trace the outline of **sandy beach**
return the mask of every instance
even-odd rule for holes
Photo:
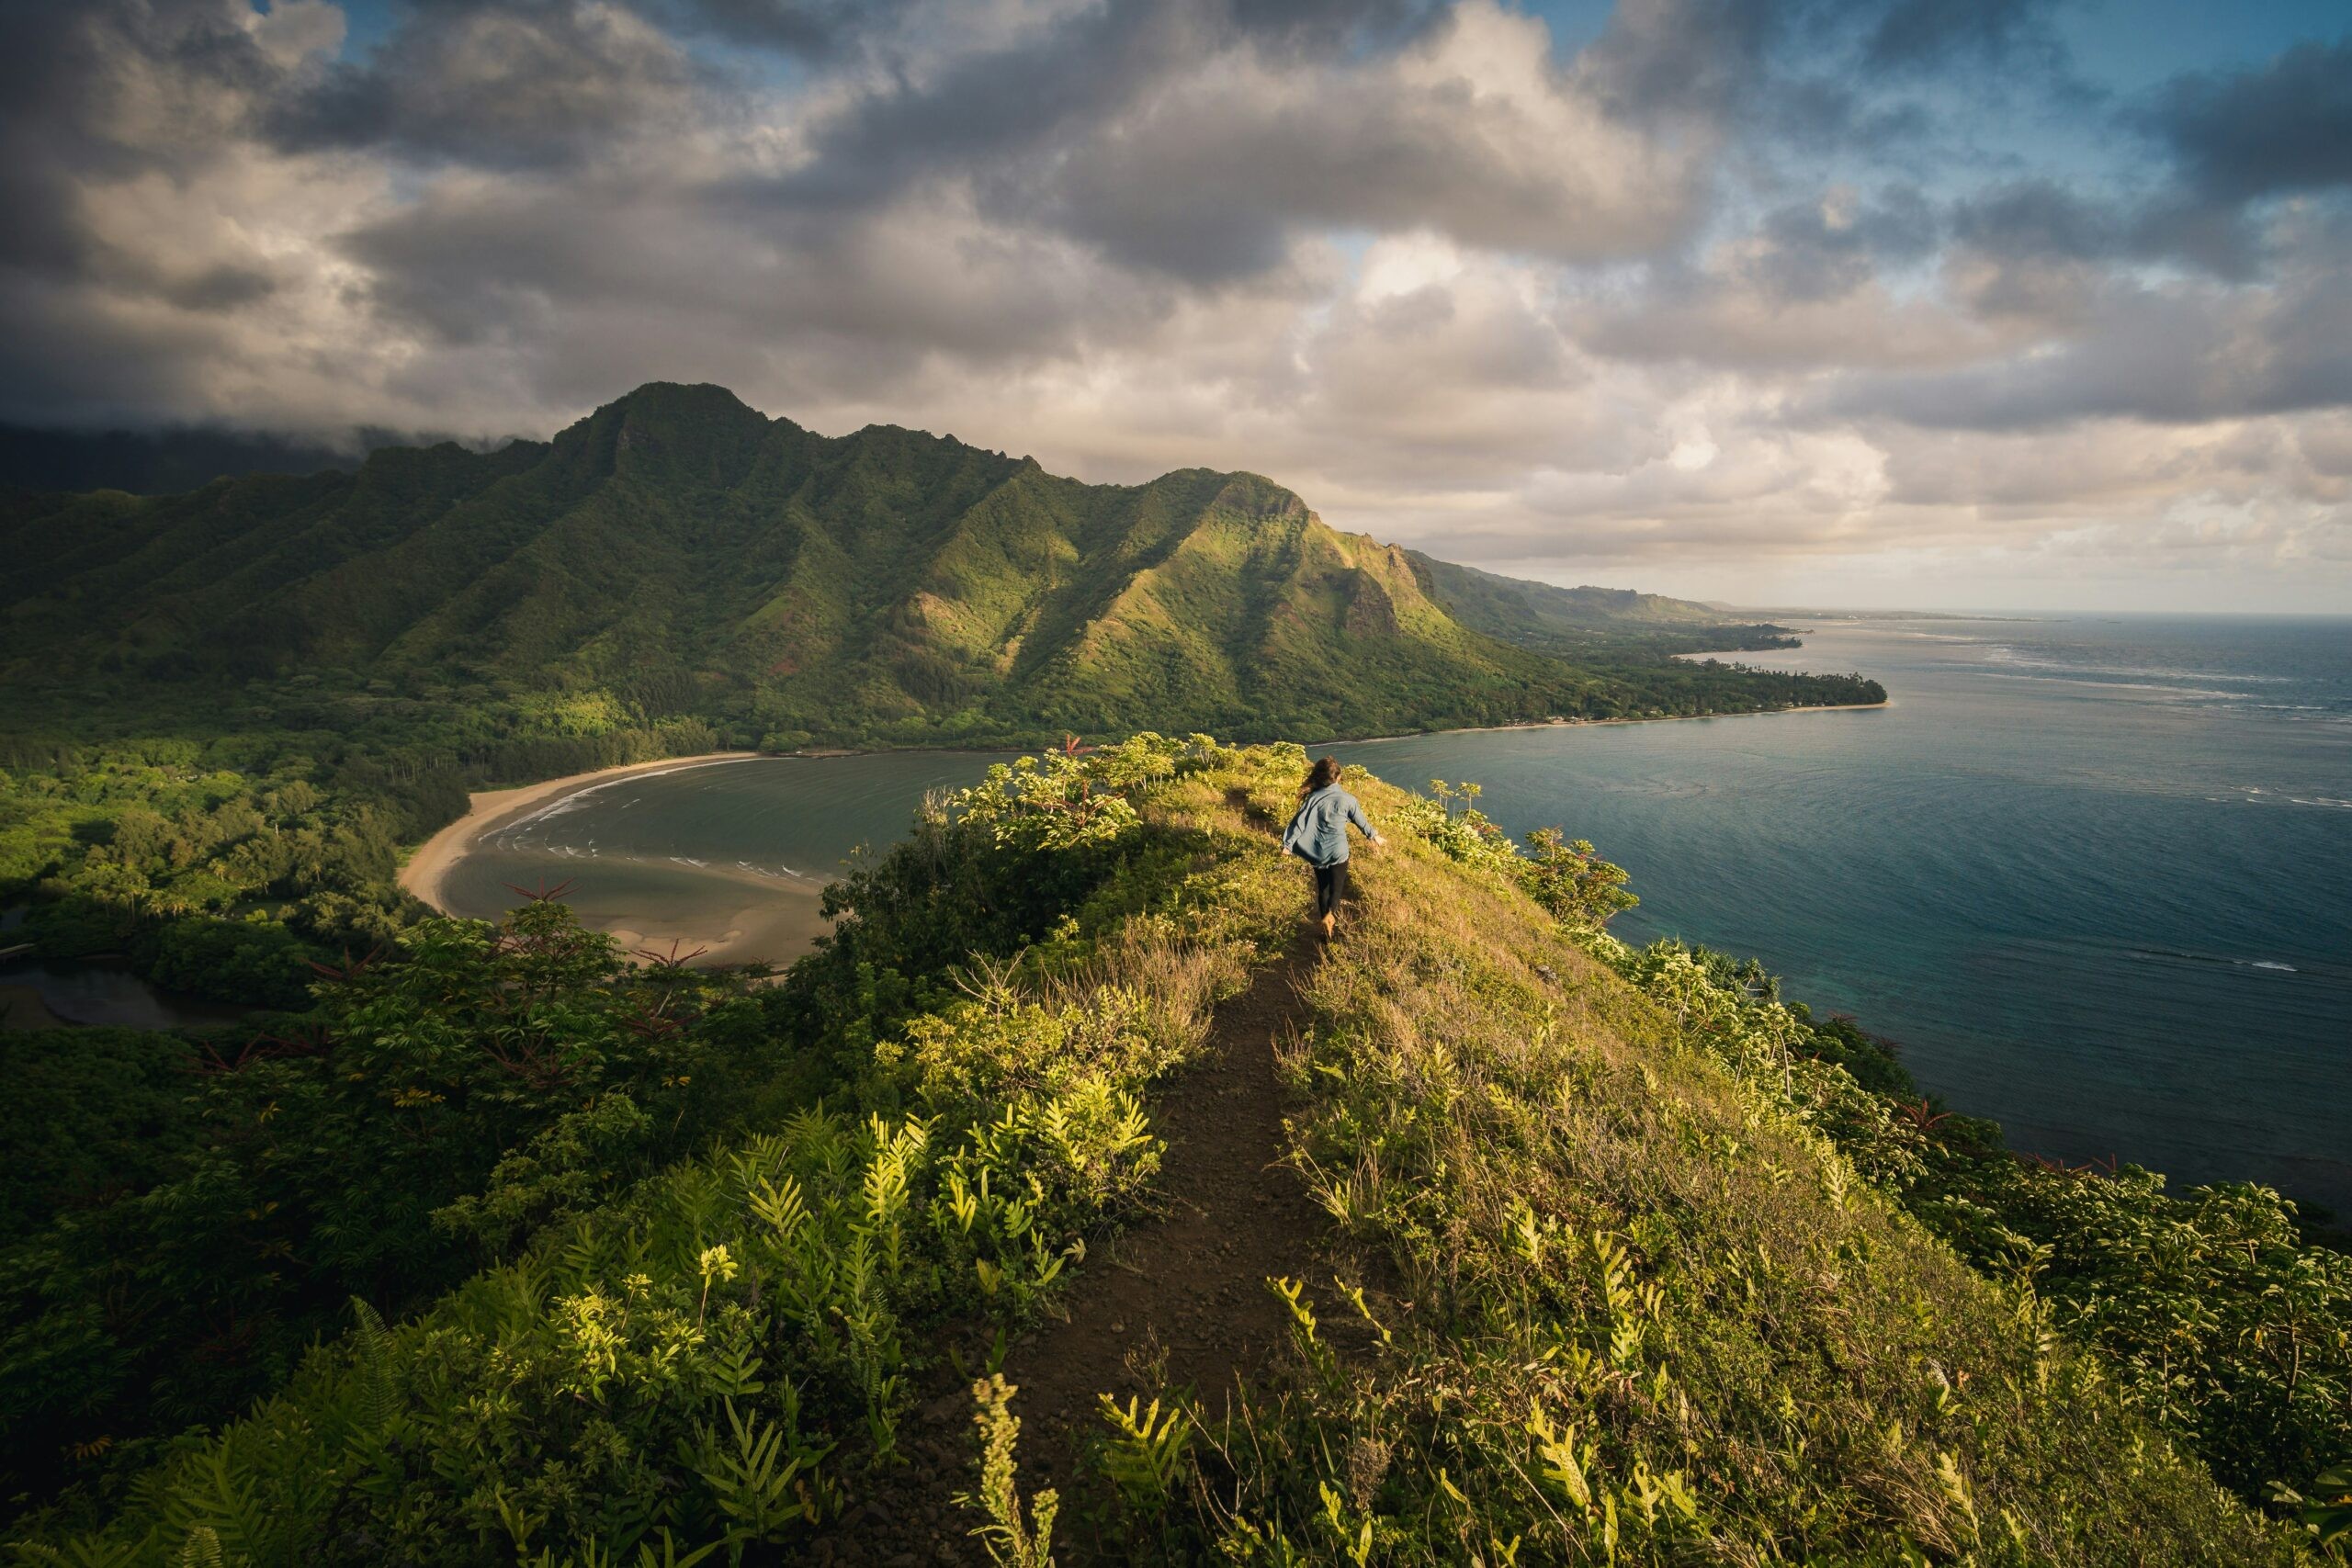
[[[821,885],[813,881],[793,881],[711,868],[705,874],[712,878],[740,881],[745,888],[745,904],[722,917],[714,916],[707,929],[670,929],[644,921],[609,923],[603,928],[628,952],[692,956],[698,964],[784,964],[806,953],[829,925],[820,912]],[[418,848],[399,874],[400,886],[436,909],[450,914],[442,891],[447,873],[477,843],[537,809],[580,790],[636,774],[662,773],[753,760],[763,753],[731,750],[617,766],[514,788],[473,793],[468,815],[440,830]]]
[[[448,913],[441,897],[442,884],[449,868],[481,838],[543,804],[584,786],[633,774],[675,771],[684,768],[751,760],[762,754],[749,751],[729,751],[624,765],[576,774],[526,786],[472,793],[468,815],[436,832],[416,850],[398,874],[399,886],[431,907]]]
[[[628,953],[684,959],[699,964],[787,964],[807,952],[830,925],[820,911],[822,885],[711,871],[705,874],[728,876],[757,889],[763,901],[734,910],[716,932],[613,924],[605,928]]]

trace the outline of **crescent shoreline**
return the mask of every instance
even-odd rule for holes
[[[615,766],[516,787],[471,793],[468,814],[430,836],[409,858],[398,873],[398,885],[425,904],[445,914],[449,912],[442,897],[443,884],[450,868],[483,837],[538,807],[574,790],[633,774],[669,772],[691,767],[754,760],[764,754],[754,751],[724,751]]]
[[[426,839],[399,869],[398,885],[439,913],[451,914],[442,894],[448,872],[484,838],[565,795],[621,778],[786,756],[851,755],[842,751],[785,753],[731,750],[618,765],[518,786],[471,793],[468,813]],[[651,932],[636,923],[616,923],[607,929],[628,949],[680,942],[686,948],[702,948],[704,962],[728,956],[737,962],[785,962],[806,949],[821,920],[788,907],[771,905],[736,909],[718,933]],[[1756,710],[1747,714],[1684,716],[1526,723],[1311,743],[1320,745],[1410,739],[1417,735],[1665,722],[1686,717],[1728,717],[1879,708],[1887,703]]]

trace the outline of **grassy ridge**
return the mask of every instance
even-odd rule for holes
[[[1139,1559],[1266,1562],[2294,1562],[2298,1538],[2229,1496],[2159,1423],[2196,1442],[2031,1273],[2002,1280],[1972,1268],[1914,1212],[1928,1138],[1751,985],[1676,948],[1632,953],[1592,929],[1613,882],[1569,845],[1522,860],[1473,818],[1364,780],[1359,787],[1396,848],[1363,868],[1352,929],[1315,969],[1290,1069],[1297,1168],[1321,1198],[1363,1297],[1294,1280],[1295,1355],[1231,1427],[1131,1412],[1098,1435],[1102,1513],[1064,1520],[1063,1540]],[[597,1563],[793,1551],[820,1525],[894,1484],[913,1385],[945,1357],[984,1371],[991,1340],[1084,1270],[1084,1241],[1130,1216],[1156,1163],[1148,1095],[1199,1041],[1207,1004],[1282,942],[1302,892],[1266,840],[1301,762],[1295,749],[1227,750],[1142,739],[1115,751],[997,773],[854,886],[842,942],[793,972],[770,1022],[836,1086],[813,1103],[807,1077],[754,1099],[742,1125],[621,1193],[548,1222],[504,1260],[403,1322],[359,1311],[357,1331],[317,1353],[280,1395],[95,1506],[107,1521],[80,1534],[68,1511],[32,1525],[35,1560],[134,1563],[182,1561]],[[1001,1388],[982,1406],[993,1464],[976,1474],[976,1517],[1001,1560],[1036,1560],[1040,1499],[1020,1497]]]
[[[2211,1562],[2297,1561],[2293,1541],[2251,1517],[2150,1423],[2165,1409],[2109,1356],[2063,1301],[1972,1269],[1907,1209],[1898,1116],[1840,1065],[1781,1046],[1749,1058],[1740,1012],[1757,999],[1671,948],[1637,955],[1539,907],[1543,882],[1487,828],[1367,780],[1362,791],[1375,818],[1422,829],[1362,875],[1356,927],[1315,972],[1310,1030],[1290,1070],[1302,1101],[1296,1156],[1340,1230],[1396,1277],[1388,1301],[1371,1303],[1383,1344],[1342,1355],[1302,1315],[1295,1372],[1249,1427],[1202,1463],[1191,1524],[1265,1561]],[[2352,1442],[2340,1402],[2352,1273],[2337,1269],[2333,1294],[2309,1294],[2272,1325],[2313,1314],[2335,1325],[2332,1375],[2312,1360],[2314,1413],[2335,1377],[2334,1441]],[[1325,1319],[1358,1314],[1341,1292],[1310,1283],[1306,1298]],[[2315,1469],[2292,1447],[2273,1461]]]

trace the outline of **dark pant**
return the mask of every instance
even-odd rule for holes
[[[1329,865],[1314,867],[1317,916],[1334,915],[1345,894],[1349,863],[1343,860]]]

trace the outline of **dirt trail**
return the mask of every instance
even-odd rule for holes
[[[1269,1276],[1307,1276],[1327,1220],[1281,1158],[1286,1143],[1273,1046],[1302,1011],[1296,993],[1318,945],[1303,935],[1284,957],[1260,969],[1247,990],[1217,1009],[1204,1056],[1171,1083],[1154,1121],[1167,1145],[1158,1189],[1165,1218],[1126,1231],[1091,1258],[1085,1275],[1064,1300],[1068,1320],[1048,1324],[1014,1347],[1003,1370],[1020,1391],[1014,1408],[1023,1417],[1023,1467],[1033,1484],[1069,1487],[1079,1435],[1103,1429],[1097,1394],[1152,1396],[1189,1388],[1204,1419],[1221,1418],[1240,1376],[1250,1374],[1286,1334],[1287,1312],[1266,1288]]]
[[[1296,988],[1315,961],[1320,943],[1304,932],[1283,957],[1257,970],[1248,989],[1217,1008],[1203,1057],[1170,1081],[1152,1109],[1155,1129],[1167,1144],[1156,1191],[1163,1214],[1097,1247],[1057,1304],[1067,1316],[1044,1324],[1010,1348],[1003,1372],[1019,1388],[1020,1483],[1024,1497],[1053,1485],[1066,1501],[1057,1555],[1085,1562],[1082,1486],[1076,1474],[1081,1437],[1102,1429],[1097,1394],[1157,1396],[1189,1388],[1204,1418],[1218,1420],[1238,1387],[1284,1339],[1288,1314],[1264,1285],[1268,1276],[1309,1276],[1328,1224],[1282,1157],[1285,1144],[1274,1043],[1303,1012]],[[972,1405],[964,1383],[932,1397],[910,1424],[911,1471],[891,1496],[864,1503],[807,1553],[815,1564],[878,1563],[901,1568],[988,1561],[967,1533],[976,1519],[948,1501],[973,1483]]]

